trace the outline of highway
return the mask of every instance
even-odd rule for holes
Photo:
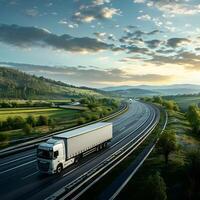
[[[149,105],[134,101],[129,107],[128,111],[115,119],[111,120],[114,126],[113,131],[113,138],[108,148],[96,153],[91,154],[83,159],[77,164],[69,167],[63,171],[61,175],[47,175],[41,174],[37,171],[36,166],[36,149],[27,150],[23,152],[12,155],[1,159],[0,164],[0,188],[1,200],[28,199],[44,199],[50,197],[55,192],[67,184],[72,182],[85,173],[96,166],[119,149],[126,145],[130,141],[138,135],[139,136],[141,132],[145,130],[148,125],[156,123],[155,115],[158,115],[155,108]]]

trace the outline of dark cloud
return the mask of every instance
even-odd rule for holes
[[[149,62],[160,65],[165,64],[176,64],[184,67],[188,69],[200,70],[200,55],[198,55],[192,52],[182,51],[184,52],[180,52],[175,55],[168,56],[158,55],[155,54],[151,59],[147,61]]]
[[[86,37],[82,37],[80,38],[71,36],[67,34],[61,35],[57,35],[52,33],[47,30],[39,28],[33,27],[24,27],[16,25],[9,25],[1,24],[0,27],[0,42],[1,42],[20,47],[27,48],[34,46],[42,46],[40,47],[47,46],[52,47],[52,48],[66,51],[75,52],[87,51],[92,52],[103,50],[111,50],[116,48],[114,46],[97,40],[97,39]]]
[[[174,48],[178,47],[181,43],[186,42],[190,42],[190,40],[186,38],[171,38],[167,40],[167,46]]]
[[[1,63],[4,65],[9,65],[25,72],[37,75],[38,76],[42,76],[53,79],[62,81],[69,84],[77,84],[77,80],[79,80],[79,84],[83,85],[92,86],[90,85],[101,86],[107,84],[126,82],[146,82],[153,83],[162,81],[166,81],[170,79],[170,77],[156,74],[142,74],[144,75],[133,74],[127,73],[127,72],[120,69],[115,68],[111,69],[102,69],[90,67],[83,67],[85,66],[77,67],[55,67],[31,65],[24,64],[6,63]]]
[[[124,45],[121,46],[121,47],[126,50],[129,52],[127,53],[134,53],[145,54],[149,52],[149,49],[148,48],[144,48],[133,45],[128,46]]]
[[[160,40],[155,39],[153,40],[145,41],[145,42],[149,48],[156,48],[160,46],[158,45],[160,45],[162,41]]]

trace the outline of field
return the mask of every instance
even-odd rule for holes
[[[63,120],[64,119],[69,120],[74,118],[81,111],[77,110],[66,109],[56,108],[49,108],[38,107],[34,108],[17,108],[13,109],[13,108],[0,109],[0,121],[3,121],[10,117],[20,116],[24,118],[29,117],[27,116],[32,115],[37,118],[38,117],[41,115],[47,116],[51,118],[53,118],[57,121],[61,119]]]
[[[184,95],[186,96],[175,96],[165,97],[165,99],[171,99],[177,102],[181,109],[181,110],[185,112],[191,104],[194,104],[199,105],[200,103],[200,95],[196,96],[197,95],[186,95],[188,96]]]

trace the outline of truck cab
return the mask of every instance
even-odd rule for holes
[[[53,138],[50,139],[46,141],[48,142],[44,142],[40,144],[39,145],[37,149],[37,163],[38,169],[42,172],[51,174],[55,173],[59,173],[61,172],[63,168],[63,164],[65,161],[65,156],[64,141],[62,140],[51,139]]]

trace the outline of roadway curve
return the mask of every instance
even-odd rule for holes
[[[34,149],[23,152],[1,159],[0,164],[0,188],[1,200],[8,200],[21,199],[25,200],[38,199],[36,200],[44,199],[48,197],[55,192],[68,183],[74,180],[102,161],[110,155],[126,144],[137,135],[142,131],[151,123],[156,123],[155,115],[157,115],[156,109],[149,105],[143,103],[137,102],[133,102],[130,106],[128,111],[122,115],[112,120],[113,124],[113,139],[108,148],[97,153],[94,153],[84,158],[80,161],[78,165],[73,165],[68,168],[64,170],[62,174],[58,176],[56,175],[44,175],[39,173],[36,168],[36,150]]]

